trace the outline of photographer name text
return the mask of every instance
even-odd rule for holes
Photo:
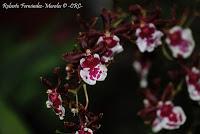
[[[7,10],[8,9],[27,9],[31,8],[40,9],[44,8],[47,9],[63,9],[67,8],[74,9],[79,9],[83,7],[82,3],[58,3],[60,2],[56,3],[45,3],[41,4],[40,2],[34,4],[20,3],[14,3],[10,2],[12,3],[4,3],[3,2],[2,7]]]

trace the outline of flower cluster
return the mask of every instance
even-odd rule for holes
[[[79,119],[79,121],[78,122],[74,121],[70,122],[64,122],[65,128],[70,129],[73,131],[73,134],[94,134],[92,133],[99,129],[101,125],[99,123],[100,119],[101,119],[103,114],[101,113],[97,115],[94,114],[90,112],[88,112],[82,104],[79,104],[78,109],[79,113],[78,111],[77,115]]]
[[[171,57],[167,50],[171,50],[172,56],[171,60],[176,59],[179,64],[183,60],[190,57],[194,51],[195,45],[191,30],[180,25],[179,19],[176,18],[174,10],[172,10],[172,17],[169,19],[165,19],[161,18],[161,10],[157,6],[151,13],[139,5],[130,5],[128,14],[122,11],[112,11],[104,9],[102,11],[101,16],[103,24],[103,28],[96,28],[97,17],[92,18],[88,23],[77,14],[77,18],[84,32],[80,32],[76,39],[78,46],[73,51],[64,53],[63,58],[67,63],[63,73],[60,68],[56,68],[54,72],[57,76],[58,80],[57,85],[53,87],[49,80],[42,78],[42,82],[48,87],[47,89],[48,99],[46,103],[48,108],[52,108],[54,112],[58,115],[61,120],[64,120],[64,124],[66,128],[71,129],[73,134],[92,134],[100,127],[99,120],[102,116],[102,114],[96,116],[92,113],[88,111],[88,97],[86,85],[94,85],[100,81],[104,81],[109,74],[108,68],[114,61],[117,55],[124,51],[125,45],[127,42],[135,44],[134,54],[139,54],[141,58],[146,54],[152,54],[156,48],[157,49],[162,48],[163,55],[167,57]],[[186,122],[186,117],[182,108],[173,104],[172,100],[173,96],[173,87],[171,83],[164,89],[164,93],[159,98],[146,88],[149,87],[148,80],[149,71],[153,64],[149,57],[142,59],[144,58],[135,59],[133,66],[140,79],[140,86],[144,91],[145,98],[144,101],[144,109],[138,113],[144,120],[148,120],[154,132],[158,132],[164,129],[172,130],[173,129],[177,129]],[[190,97],[192,100],[200,102],[200,69],[195,67],[185,69],[185,67],[180,69],[186,71],[185,77]],[[78,121],[66,122],[64,117],[69,115],[65,115],[67,110],[71,111],[75,117],[78,117]],[[85,106],[80,102],[78,100],[78,92],[82,89],[84,90],[86,103]]]

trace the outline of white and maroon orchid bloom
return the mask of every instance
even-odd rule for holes
[[[115,35],[110,34],[112,33],[106,32],[104,36],[100,36],[97,42],[98,45],[100,42],[104,42],[108,48],[110,50],[114,53],[119,53],[123,51],[123,48],[120,44],[120,39]]]
[[[140,27],[136,29],[136,33],[135,33],[137,38],[136,42],[136,46],[137,45],[139,49],[142,53],[146,51],[149,52],[153,52],[156,47],[162,44],[161,39],[161,38],[163,35],[163,33],[161,31],[157,30],[154,24],[150,23],[148,24],[144,24],[140,26]]]
[[[96,81],[104,81],[107,75],[107,67],[101,63],[101,61],[99,55],[97,54],[91,55],[93,54],[87,54],[87,56],[86,57],[81,59],[80,62],[81,67],[82,69],[80,71],[80,75],[84,82],[85,82],[90,85],[95,85],[96,83]]]
[[[172,52],[173,57],[178,58],[176,57],[181,56],[183,58],[188,58],[192,53],[194,49],[195,45],[195,44],[192,34],[191,30],[188,28],[184,29],[179,26],[176,26],[169,30],[168,38],[167,36],[166,40],[166,44],[167,43],[169,47]]]
[[[186,122],[186,118],[185,114],[181,107],[177,106],[174,106],[172,102],[171,101],[167,101],[165,102],[159,102],[158,104],[158,108],[156,112],[157,117],[155,119],[153,122],[152,126],[152,130],[155,132],[159,132],[161,129],[165,129],[170,130],[177,129]]]
[[[148,85],[148,80],[147,79],[149,71],[151,64],[149,61],[145,61],[141,60],[139,61],[137,60],[133,62],[133,67],[135,70],[137,74],[138,72],[140,79],[140,87],[142,88],[146,88]]]
[[[74,134],[93,134],[93,131],[89,128],[84,127],[84,128],[79,129],[81,130],[76,131],[76,133]]]
[[[46,102],[47,108],[53,108],[53,109],[56,114],[57,115],[58,115],[61,120],[63,120],[65,115],[65,109],[62,105],[62,100],[61,96],[57,91],[57,89],[52,89],[54,90],[49,89],[48,91],[47,89],[48,99]]]
[[[139,117],[140,116],[146,121],[150,123],[152,127],[152,131],[156,133],[162,130],[162,129],[171,130],[177,129],[182,125],[184,124],[186,120],[186,116],[183,110],[180,106],[174,106],[173,102],[171,100],[173,96],[173,90],[174,88],[172,84],[170,82],[165,88],[163,93],[162,94],[159,98],[153,93],[148,89],[145,89],[144,94],[145,97],[143,102],[144,104],[144,109],[140,110],[138,113]]]
[[[186,76],[186,81],[187,85],[190,98],[195,101],[199,101],[200,103],[200,70],[195,67],[191,67],[193,68],[190,70],[188,70],[188,72]]]
[[[101,43],[101,42],[105,43],[106,47],[107,45],[108,50],[105,54],[105,55],[102,56],[104,62],[107,62],[113,60],[114,53],[115,54],[117,54],[123,51],[124,50],[121,44],[120,43],[120,39],[115,35],[113,35],[109,32],[107,32],[103,35],[105,36],[100,36],[97,42],[97,44]]]

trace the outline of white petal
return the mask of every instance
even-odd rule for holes
[[[83,70],[80,70],[80,75],[84,82],[90,85],[95,85],[96,84],[96,80],[91,80],[90,78],[89,71],[88,70],[84,68]]]
[[[112,57],[114,56],[102,56],[102,61],[106,63],[107,63],[115,58]]]
[[[48,94],[52,93],[52,90],[50,89],[48,89],[46,93]]]
[[[179,122],[180,120],[179,125],[183,125],[184,124],[186,120],[186,116],[183,110],[180,106],[176,106],[173,108],[173,112],[177,113],[177,114],[181,115],[182,118],[182,122],[180,119]]]
[[[47,99],[46,104],[47,108],[51,108],[52,106],[52,102],[48,100]]]
[[[200,101],[200,92],[196,90],[195,86],[191,84],[189,84],[187,85],[190,98],[195,101]]]
[[[107,76],[107,69],[105,65],[100,65],[99,68],[101,70],[98,70],[103,72],[101,73],[99,79],[98,77],[97,81],[104,81]]]
[[[170,44],[168,44],[168,46],[170,49],[174,58],[177,58],[179,54],[180,55],[183,55],[182,51],[180,50],[179,46],[173,46]]]
[[[142,69],[142,67],[139,61],[134,61],[133,63],[133,67],[137,73],[140,73]]]
[[[192,72],[197,74],[200,73],[200,70],[195,67],[192,67]]]
[[[157,133],[162,130],[162,124],[159,118],[157,118],[153,121],[152,130],[154,133]]]
[[[115,35],[113,37],[113,41],[114,40],[118,42],[121,40]]]
[[[97,58],[100,59],[99,55],[97,54],[92,55],[95,57],[93,58]]]
[[[80,64],[82,68],[82,64],[85,60],[85,58],[81,58],[80,60]]]
[[[138,47],[140,51],[141,53],[142,51],[142,53],[146,51],[147,47],[147,41],[146,40],[139,37],[138,39],[137,37],[136,44]]]
[[[64,107],[60,105],[59,108],[59,109],[63,112],[59,113],[59,116],[60,120],[63,120],[65,115],[65,108]]]
[[[149,23],[149,27],[154,28],[155,28],[155,25],[153,23]]]
[[[97,42],[97,44],[98,44],[103,41],[103,37],[101,36],[100,36]]]
[[[170,130],[177,129],[181,126],[173,122],[169,121],[169,119],[167,118],[163,118],[162,121],[162,127],[165,129]],[[173,126],[171,125],[168,124],[173,124]]]
[[[136,34],[134,35],[138,36],[139,36],[139,35],[141,31],[141,29],[139,28],[136,29]]]
[[[175,27],[171,28],[169,32],[172,33],[176,32],[177,31],[182,31],[182,28],[179,26],[173,26]]]
[[[192,53],[195,47],[195,42],[193,38],[191,30],[188,28],[186,29],[184,29],[182,33],[182,35],[183,39],[187,40],[189,43],[189,45],[188,50],[189,48],[188,52],[183,55],[185,57],[183,58],[188,58]]]
[[[141,78],[140,83],[140,87],[142,88],[146,88],[148,86],[148,82],[146,77],[142,77],[144,78]]]
[[[124,50],[122,46],[118,43],[116,44],[118,45],[116,45],[112,48],[111,49],[112,52],[115,53],[119,53],[123,51]]]
[[[151,44],[150,43],[148,47],[147,45],[147,52],[153,52],[156,46],[156,44],[154,43]]]
[[[143,99],[143,103],[145,108],[146,108],[150,106],[150,103],[148,99]]]
[[[162,44],[161,39],[161,38],[164,34],[160,31],[156,30],[153,34],[153,39],[155,39],[155,44],[157,45],[161,45]]]

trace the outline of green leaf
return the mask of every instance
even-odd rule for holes
[[[28,129],[27,129],[25,124],[20,119],[15,112],[11,109],[5,104],[1,101],[0,102],[0,133],[3,134],[28,134],[30,133]]]

